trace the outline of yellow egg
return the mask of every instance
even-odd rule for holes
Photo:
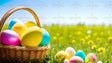
[[[64,51],[60,51],[55,55],[55,59],[58,61],[60,61],[64,59],[69,59],[69,54]]]
[[[12,28],[12,30],[16,32],[16,34],[17,32],[20,37],[21,37],[22,33],[26,30],[26,26],[23,24],[16,23]]]
[[[31,21],[27,21],[25,24],[27,28],[29,28],[33,26],[37,26],[37,24],[35,24],[35,23]]]
[[[43,34],[41,29],[39,27],[35,26],[29,28],[22,34],[21,39],[21,45],[24,46],[33,47],[37,47],[40,43],[42,39],[42,35],[43,37],[42,33]]]

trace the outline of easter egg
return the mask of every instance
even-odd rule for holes
[[[21,44],[22,46],[35,47],[39,45],[42,39],[42,33],[43,35],[41,28],[40,28],[36,26],[28,28],[26,31],[25,30],[21,36]]]
[[[49,34],[45,29],[41,28],[43,33],[43,35],[41,43],[40,42],[39,46],[47,46],[49,44],[50,40],[50,35]]]
[[[35,24],[35,23],[31,21],[27,21],[25,24],[26,27],[29,28],[35,26],[37,26],[37,24]]]
[[[65,58],[64,63],[69,63],[69,61],[70,60],[66,59]]]
[[[20,37],[21,37],[22,33],[26,30],[26,26],[22,24],[16,23],[12,28],[12,30],[16,32],[16,34],[17,32]]]
[[[85,61],[86,62],[96,63],[98,60],[95,54],[91,53],[90,53],[86,56]]]
[[[16,19],[15,19],[11,20],[11,22],[9,24],[8,29],[11,30],[14,25],[14,24],[19,23],[23,24],[20,20]]]
[[[74,56],[70,59],[70,63],[84,63],[83,59],[78,56]]]
[[[75,51],[72,47],[67,47],[69,48],[66,48],[65,52],[67,52],[69,54],[70,58],[74,56],[76,52]]]
[[[55,59],[59,61],[66,59],[70,58],[69,57],[69,54],[64,51],[60,51],[55,55]]]
[[[10,45],[15,46],[19,45],[20,41],[20,39],[19,35],[15,32],[11,30],[5,30],[1,32],[1,43],[2,43],[6,45]]]
[[[79,56],[80,57],[85,61],[85,57],[86,57],[85,53],[83,51],[79,51],[75,53],[75,56]]]

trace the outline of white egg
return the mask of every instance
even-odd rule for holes
[[[75,51],[72,47],[67,47],[69,48],[66,48],[65,52],[66,52],[71,56],[69,57],[73,57],[74,56],[76,52]]]

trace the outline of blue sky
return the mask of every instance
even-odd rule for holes
[[[3,15],[10,9],[17,6],[23,6],[28,7],[35,11],[39,18],[41,25],[49,25],[53,24],[68,25],[75,25],[79,23],[81,23],[87,25],[94,25],[92,24],[98,25],[102,25],[104,23],[106,25],[112,24],[112,15],[111,17],[112,11],[112,1],[110,0],[5,0],[0,0],[1,3],[1,1],[4,3],[2,5],[0,2],[0,9],[1,9],[0,12],[1,12],[0,15],[1,15],[0,17],[1,19]],[[24,22],[25,24],[25,22],[30,20],[35,22],[35,21],[32,15],[29,13],[25,11],[21,10],[22,11],[18,11],[11,15],[7,21],[7,23],[11,21],[10,20],[14,19],[18,19]],[[7,2],[3,2],[3,1],[5,1]]]

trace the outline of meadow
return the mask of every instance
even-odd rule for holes
[[[97,56],[98,60],[98,61],[102,61],[104,63],[112,63],[112,50],[111,52],[112,46],[112,26],[107,27],[103,26],[90,26],[80,25],[81,24],[74,26],[61,26],[57,25],[47,26],[43,26],[43,28],[44,28],[49,32],[50,36],[50,46],[51,46],[45,59],[39,63],[61,63],[64,61],[60,62],[57,62],[55,59],[55,57],[56,53],[62,50],[64,50],[68,47],[70,47],[74,48],[75,51],[81,50],[85,52],[86,55],[90,53],[94,53]],[[7,27],[7,26],[4,26],[3,30],[8,28]],[[38,61],[34,61],[34,63],[38,63]]]

